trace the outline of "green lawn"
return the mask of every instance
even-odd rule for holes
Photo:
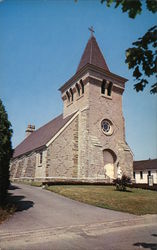
[[[76,200],[89,204],[104,208],[120,211],[126,212],[138,215],[151,214],[157,214],[157,192],[155,191],[146,190],[138,189],[132,189],[128,188],[128,192],[116,191],[114,186],[98,186],[76,185],[78,186],[72,185],[56,185],[52,186],[49,186],[47,189],[49,190],[70,198]]]

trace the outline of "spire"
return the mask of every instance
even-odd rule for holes
[[[92,27],[88,29],[91,31],[91,35],[90,39],[89,39],[83,54],[82,56],[76,72],[77,72],[88,63],[96,66],[105,70],[109,71],[109,69],[103,56],[95,38],[93,34],[94,32],[93,27]]]

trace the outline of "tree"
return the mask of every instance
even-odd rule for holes
[[[131,44],[135,47],[133,47],[126,50],[126,58],[125,62],[128,64],[128,68],[133,70],[133,76],[137,82],[134,86],[137,92],[142,91],[143,91],[149,80],[147,79],[151,76],[153,76],[157,77],[156,73],[157,69],[157,50],[155,49],[157,46],[157,26],[153,26],[142,36],[144,37],[137,38],[139,39]],[[157,13],[157,1],[155,0],[144,0],[146,1],[140,0],[101,0],[101,3],[106,3],[107,7],[110,7],[114,2],[116,8],[120,6],[121,6],[122,12],[127,12],[129,17],[131,18],[135,18],[138,14],[141,14],[143,5],[146,4],[146,6],[147,10],[153,13]],[[157,93],[157,83],[155,83],[150,87],[150,92],[154,94]]]
[[[8,116],[6,112],[2,102],[0,98],[0,204],[1,206],[6,197],[7,192],[9,185],[9,168],[10,160],[12,156],[13,152],[11,141],[11,137],[13,132],[11,128],[11,124],[8,120]]]

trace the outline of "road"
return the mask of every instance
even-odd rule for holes
[[[98,249],[100,250],[107,249],[117,250],[128,249],[128,250],[145,248],[150,249],[157,250],[157,215],[137,216],[105,209],[99,208],[68,199],[59,195],[40,188],[34,187],[27,185],[15,184],[10,191],[11,195],[10,197],[17,205],[17,212],[7,221],[0,226],[0,249],[24,249],[48,249],[57,250],[94,249]]]

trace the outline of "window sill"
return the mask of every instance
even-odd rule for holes
[[[111,133],[105,133],[102,129],[103,134],[105,134],[107,136],[111,136],[113,133],[113,131],[109,132]]]
[[[101,94],[101,97],[106,98],[111,100],[112,98],[112,96],[108,96],[104,94]]]
[[[73,104],[73,101],[69,103],[68,102],[67,107],[68,107]]]
[[[78,97],[77,98],[76,100],[82,99],[81,98],[85,95],[83,94]]]

